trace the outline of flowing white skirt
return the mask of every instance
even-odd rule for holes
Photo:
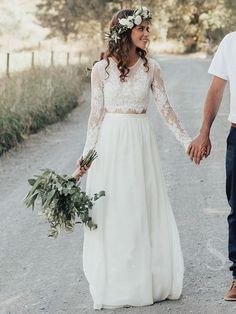
[[[96,149],[98,156],[88,172],[86,190],[89,195],[104,189],[107,195],[98,200],[91,213],[94,220],[98,225],[98,229],[90,231],[86,226],[84,230],[83,263],[85,275],[88,281],[95,309],[121,307],[129,305],[134,306],[143,306],[152,304],[156,301],[167,299],[179,299],[182,290],[184,266],[178,231],[169,200],[163,176],[155,134],[151,128],[146,114],[128,114],[106,113],[102,124]]]

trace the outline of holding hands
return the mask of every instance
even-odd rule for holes
[[[222,99],[225,86],[227,81],[219,77],[214,76],[208,91],[204,107],[203,120],[199,135],[191,142],[188,148],[187,152],[191,160],[195,162],[195,164],[199,165],[204,156],[206,159],[210,155],[211,151],[210,130],[213,122],[217,114]]]
[[[211,142],[209,136],[210,135],[205,135],[200,133],[195,139],[193,139],[188,148],[187,153],[189,156],[191,160],[195,162],[195,164],[199,165],[204,156],[206,158],[210,155],[211,149]]]

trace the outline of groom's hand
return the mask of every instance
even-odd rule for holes
[[[196,164],[200,164],[201,159],[205,156],[206,159],[210,154],[211,150],[211,142],[209,136],[201,134],[199,134],[190,144],[187,152],[191,160],[195,162]]]

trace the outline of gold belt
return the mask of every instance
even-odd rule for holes
[[[118,109],[114,111],[107,111],[109,110],[105,108],[105,112],[110,113],[115,113],[130,114],[142,114],[146,113],[147,110],[143,109],[141,112],[137,112],[131,109],[127,110],[129,111],[123,112],[120,108],[120,110]]]

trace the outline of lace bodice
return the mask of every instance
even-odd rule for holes
[[[144,66],[141,58],[131,67],[125,82],[121,82],[119,77],[120,75],[116,62],[110,57],[110,64],[107,70],[109,77],[107,74],[105,68],[107,64],[107,60],[102,60],[96,63],[93,67],[91,75],[91,110],[88,123],[87,136],[86,142],[83,153],[84,157],[90,149],[95,148],[100,128],[105,112],[134,113],[140,113],[147,110],[149,102],[150,92],[152,92],[157,106],[167,125],[174,134],[177,140],[183,145],[186,151],[191,140],[187,133],[181,124],[176,114],[170,104],[168,98],[163,80],[161,76],[161,72],[159,64],[153,58],[148,58],[149,71]]]

